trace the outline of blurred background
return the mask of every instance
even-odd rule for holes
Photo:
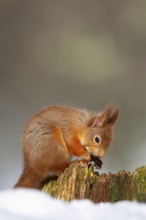
[[[32,0],[26,1],[12,0],[1,0],[0,3],[0,189],[4,189],[12,187],[18,179],[22,169],[22,147],[20,141],[20,136],[27,119],[42,108],[54,104],[64,104],[98,111],[102,110],[107,103],[115,103],[121,105],[121,113],[120,118],[115,128],[113,141],[109,150],[103,160],[104,163],[103,168],[100,172],[116,172],[123,169],[131,171],[137,167],[146,164],[146,103],[145,99],[146,95],[146,1],[144,0],[76,0]]]

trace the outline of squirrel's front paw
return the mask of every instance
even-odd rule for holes
[[[72,162],[72,164],[79,165],[82,167],[87,167],[87,162],[84,160],[76,160]]]

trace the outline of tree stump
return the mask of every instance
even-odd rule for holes
[[[65,201],[70,201],[76,199],[91,199],[94,203],[101,202],[114,202],[122,200],[128,200],[133,201],[146,202],[146,165],[136,169],[135,171],[131,173],[127,171],[120,171],[115,174],[110,173],[108,174],[103,174],[99,175],[99,173],[94,172],[94,168],[92,165],[89,169],[86,164],[83,165],[78,163],[74,163],[67,167],[60,177],[56,180],[50,180],[47,184],[43,186],[42,191],[49,193],[52,196],[56,198],[61,199]]]

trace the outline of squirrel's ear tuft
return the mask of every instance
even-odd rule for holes
[[[107,124],[111,125],[112,127],[114,125],[118,118],[119,117],[120,109],[119,107],[115,107],[109,106],[110,107],[106,107],[110,109],[110,113],[108,119],[107,120]]]
[[[98,127],[103,127],[107,125],[108,124],[112,126],[114,125],[119,115],[120,109],[119,111],[119,107],[107,106],[106,106],[104,110],[95,117],[92,122],[92,126],[93,128]]]

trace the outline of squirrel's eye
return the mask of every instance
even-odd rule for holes
[[[99,139],[101,138],[97,136],[96,135],[94,139],[96,143],[99,143],[101,139]]]

